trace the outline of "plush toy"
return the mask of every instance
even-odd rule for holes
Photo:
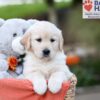
[[[7,66],[4,68],[3,69],[1,65],[0,68],[0,79],[5,78],[12,78],[12,76],[7,72],[8,68]]]
[[[1,18],[0,19],[0,27],[4,24],[5,20]]]
[[[7,61],[8,59],[8,65],[10,70],[15,71],[17,67],[18,63],[18,59],[14,56],[9,56],[11,57],[8,57]]]
[[[10,68],[9,67],[5,60],[2,60],[6,58],[4,57],[7,57],[1,54],[0,57],[0,63],[1,61],[0,66],[0,79],[5,78],[11,78],[12,76],[6,71]]]
[[[19,56],[21,55],[13,51],[12,46],[12,41],[16,38],[23,35],[28,28],[38,20],[29,19],[31,20],[17,19],[17,18],[15,19],[10,19],[6,20],[0,19],[0,76],[3,76],[1,75],[2,69],[7,69],[5,70],[2,71],[6,71],[4,72],[8,71],[12,76],[13,74],[13,77],[15,77],[20,74],[21,74],[22,70],[22,64],[17,64],[17,62],[15,61],[18,61],[14,59],[17,58],[21,57]],[[8,70],[8,69],[9,68],[13,70],[14,71],[12,71]],[[15,64],[16,65],[13,65],[13,61]],[[15,57],[15,58],[12,58],[12,56]],[[7,77],[6,75],[5,77]]]

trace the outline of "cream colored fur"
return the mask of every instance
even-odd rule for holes
[[[25,34],[22,38],[20,42],[22,43],[25,48],[26,55],[24,63],[24,68],[23,73],[26,79],[28,79],[32,82],[35,92],[42,95],[43,94],[46,92],[47,88],[53,93],[55,93],[59,92],[62,86],[62,83],[67,80],[72,76],[72,74],[69,70],[67,65],[66,64],[65,59],[66,57],[63,51],[63,39],[61,31],[53,24],[49,22],[45,21],[40,21],[35,24],[28,29]],[[50,50],[50,55],[46,57],[43,56],[43,50],[46,48]],[[38,41],[38,39],[41,39],[41,42]],[[55,41],[51,42],[51,40],[52,39]],[[47,82],[46,80],[48,80],[48,84]]]

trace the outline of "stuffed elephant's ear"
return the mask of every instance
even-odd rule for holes
[[[39,22],[39,20],[33,19],[28,19],[27,21],[32,25],[38,22]]]
[[[5,20],[1,18],[0,19],[0,27],[4,24]]]

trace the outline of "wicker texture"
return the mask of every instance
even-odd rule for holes
[[[65,96],[65,99],[63,100],[75,100],[75,90],[77,82],[77,79],[75,75],[73,75],[71,79],[70,78],[71,83],[70,87]]]

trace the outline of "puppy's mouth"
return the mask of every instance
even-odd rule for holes
[[[42,59],[46,61],[50,61],[51,59],[51,55],[50,57],[51,53],[49,49],[44,49],[42,52]]]
[[[44,55],[41,59],[44,61],[51,61],[51,57],[49,56],[45,56],[44,58]]]
[[[48,49],[43,49],[42,52],[38,53],[38,56],[36,52],[34,54],[36,57],[42,61],[50,61],[52,59],[51,55],[51,51]]]

